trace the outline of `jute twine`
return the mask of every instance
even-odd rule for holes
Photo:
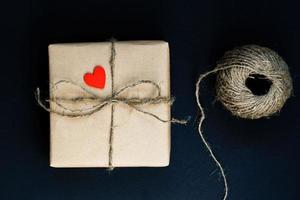
[[[223,57],[218,62],[216,68],[212,70],[200,75],[196,84],[196,99],[201,115],[198,127],[198,131],[203,142],[210,155],[218,168],[222,177],[224,185],[224,193],[223,200],[227,199],[228,193],[228,185],[224,169],[212,150],[212,149],[206,140],[201,129],[204,120],[206,116],[203,108],[200,102],[200,82],[206,77],[217,72],[216,89],[216,97],[233,115],[247,119],[256,119],[269,116],[280,111],[286,101],[290,96],[292,92],[292,81],[287,64],[285,62],[277,53],[268,48],[255,45],[248,45],[246,46],[239,47],[225,53]],[[268,80],[271,84],[269,89],[264,95],[256,95],[247,87],[246,83],[247,79],[255,78],[257,75],[262,78]]]
[[[186,125],[189,119],[181,120],[173,118],[169,119],[162,119],[157,115],[147,111],[143,110],[140,106],[152,104],[167,104],[171,106],[174,101],[174,97],[166,97],[162,96],[160,86],[156,83],[150,80],[139,80],[133,83],[124,86],[117,90],[115,89],[114,80],[114,75],[116,55],[116,39],[110,39],[111,45],[110,52],[111,54],[109,59],[111,76],[111,95],[105,98],[101,98],[78,84],[68,80],[61,80],[53,84],[50,90],[50,98],[43,101],[40,96],[40,90],[38,87],[35,94],[38,103],[42,108],[51,113],[66,117],[72,118],[90,116],[100,111],[105,107],[110,105],[111,108],[110,124],[108,158],[109,156],[108,165],[108,170],[114,170],[113,159],[113,147],[114,129],[115,125],[114,121],[115,105],[118,104],[124,104],[137,112],[152,118],[159,121],[163,123],[168,123],[181,124]],[[146,85],[147,84],[153,86],[156,92],[153,97],[143,98],[121,98],[120,95],[125,92],[142,85]],[[72,98],[56,97],[54,93],[55,89],[61,85],[65,85],[66,84],[71,85],[80,89],[88,95],[84,97],[80,96]],[[85,109],[81,109],[73,108],[72,105],[78,103],[82,103],[86,103],[93,102],[90,107]],[[65,102],[66,103],[71,103],[71,106],[66,106]],[[52,103],[51,107],[48,103]]]

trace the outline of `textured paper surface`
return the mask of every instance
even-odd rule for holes
[[[109,141],[111,109],[110,104],[98,112],[90,116],[71,118],[61,116],[51,113],[50,117],[51,121],[51,138],[50,165],[53,167],[108,167],[109,153]],[[151,117],[138,112],[124,104],[116,104],[114,116],[114,129],[112,163],[114,167],[154,166],[167,166],[169,163],[170,151],[170,123],[163,123]],[[111,95],[111,78],[109,61],[111,42],[105,42],[103,43],[89,43],[55,44],[49,46],[50,82],[53,83],[63,80],[68,80],[76,83],[97,95],[100,97],[107,97]],[[135,82],[139,80],[151,80],[158,84],[161,88],[162,96],[166,97],[170,97],[170,83],[169,52],[168,43],[161,41],[133,41],[129,42],[116,42],[116,56],[114,72],[114,83],[115,91],[124,86]],[[105,68],[107,79],[105,88],[101,90],[92,88],[86,85],[83,80],[83,75],[88,72],[92,72],[95,65],[100,65]],[[152,105],[144,105],[139,108],[155,114],[164,119],[170,119],[170,105],[166,104],[156,104]],[[154,92],[153,88],[146,86],[140,86],[137,88],[132,88],[122,95],[122,97],[151,97]],[[71,87],[65,86],[57,89],[51,96],[62,97],[76,97],[85,95],[85,94]]]

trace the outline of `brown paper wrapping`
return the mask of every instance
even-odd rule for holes
[[[109,159],[109,143],[111,108],[110,104],[101,110],[89,116],[72,118],[58,115],[54,113],[50,114],[51,137],[50,148],[50,166],[55,167],[108,167]],[[112,162],[113,167],[157,167],[168,166],[170,155],[170,122],[164,123],[134,110],[134,109],[125,104],[115,104],[114,121],[114,128]],[[96,95],[104,98],[111,95],[111,75],[109,62],[111,51],[111,42],[104,42],[102,43],[89,43],[55,44],[49,46],[50,83],[55,83],[61,80],[68,80],[77,84]],[[116,42],[115,46],[116,54],[114,73],[114,88],[116,90],[139,80],[150,80],[158,84],[161,89],[161,96],[166,97],[170,97],[170,83],[169,52],[168,43],[161,41],[131,41],[127,42]],[[92,72],[95,65],[100,65],[105,68],[107,81],[104,89],[95,89],[86,85],[83,80],[83,75],[88,72]],[[170,105],[166,103],[143,105],[139,108],[154,114],[164,119],[170,119]],[[154,91],[152,87],[142,85],[126,91],[122,96],[123,98],[136,97],[141,98],[146,97],[150,97]],[[58,87],[50,96],[73,97],[83,96],[87,94],[67,85]],[[79,105],[82,107],[87,106],[89,102]],[[56,105],[50,104],[52,108]]]

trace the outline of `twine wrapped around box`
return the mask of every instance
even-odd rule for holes
[[[174,98],[172,97],[163,97],[161,94],[161,90],[160,86],[156,83],[150,80],[140,80],[116,90],[114,86],[114,72],[116,56],[115,40],[111,40],[111,54],[110,58],[111,82],[111,96],[105,98],[101,98],[77,84],[71,81],[66,80],[62,80],[55,83],[53,85],[51,88],[55,88],[60,85],[67,83],[79,88],[85,93],[89,95],[88,97],[63,98],[57,97],[51,97],[47,100],[45,102],[41,100],[39,87],[37,89],[36,94],[36,98],[39,105],[47,111],[61,116],[70,117],[78,117],[89,116],[100,111],[105,107],[110,105],[111,107],[110,127],[109,140],[109,158],[108,165],[109,169],[113,169],[114,167],[112,163],[113,157],[113,147],[114,125],[114,120],[115,104],[124,104],[128,106],[134,110],[143,114],[151,117],[163,123],[171,122],[172,123],[182,124],[186,124],[188,120],[168,119],[163,119],[156,115],[150,112],[142,110],[141,108],[137,107],[137,105],[153,104],[159,104],[166,103],[172,105]],[[131,89],[144,84],[151,84],[155,89],[156,93],[153,97],[143,98],[121,98],[120,95],[125,92],[131,90]],[[76,109],[65,106],[63,102],[75,103],[78,102],[87,102],[90,101],[94,101],[97,103],[91,107],[87,109]],[[47,105],[47,103],[53,103],[60,108],[59,109],[55,109]],[[50,93],[53,92],[50,88]]]

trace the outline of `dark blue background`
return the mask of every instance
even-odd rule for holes
[[[245,120],[235,118],[218,103],[214,103],[214,78],[209,78],[202,90],[208,118],[204,126],[204,133],[224,165],[228,179],[230,190],[228,200],[299,200],[299,126],[299,101],[296,96],[299,90],[299,50],[300,42],[299,5],[290,1],[274,1],[192,0],[172,0],[166,1],[156,0],[142,1],[94,0],[74,1],[52,0],[45,1],[37,0],[20,1],[11,0],[1,4],[1,78],[0,83],[1,87],[0,168],[0,199],[7,200],[23,199],[28,200],[79,200],[119,199],[200,200],[211,200],[220,199],[223,193],[223,186],[215,166],[203,146],[196,130],[198,115],[194,94],[194,85],[199,74],[213,68],[214,64],[224,51],[243,44],[260,44],[276,50],[288,63],[294,82],[294,96],[288,100],[281,113],[269,119]],[[36,87],[48,88],[48,68],[47,47],[49,43],[99,41],[108,40],[112,35],[120,40],[160,39],[170,42],[172,75],[172,94],[177,98],[173,108],[173,116],[180,118],[190,115],[192,119],[188,126],[172,126],[172,150],[170,167],[165,168],[122,168],[109,173],[104,169],[55,169],[49,167],[49,115],[38,107],[33,94]]]

